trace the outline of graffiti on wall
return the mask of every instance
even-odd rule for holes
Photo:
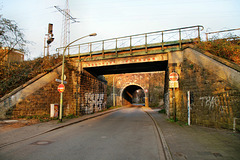
[[[85,93],[85,112],[87,113],[91,113],[93,112],[102,110],[102,108],[105,108],[106,102],[104,100],[104,93]]]
[[[205,106],[209,108],[210,110],[214,108],[216,106],[218,106],[218,101],[219,101],[218,97],[210,96],[203,96],[205,97],[200,97],[201,102],[201,106]]]
[[[215,108],[219,108],[219,111],[223,112],[222,113],[227,111],[228,108],[227,101],[222,95],[222,97],[216,96],[203,96],[205,97],[201,97],[199,98],[201,102],[201,106],[203,107],[207,107],[210,110],[214,110]]]

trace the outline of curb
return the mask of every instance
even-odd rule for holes
[[[144,110],[151,118],[152,119],[154,123],[157,128],[161,142],[162,142],[163,149],[165,156],[166,160],[173,160],[170,150],[165,139],[162,131],[160,127],[156,121],[151,114],[146,111],[147,110]]]
[[[125,107],[121,107],[119,108],[118,108],[102,112],[97,113],[92,115],[88,115],[85,117],[80,118],[80,119],[73,122],[67,123],[54,128],[50,129],[47,130],[42,132],[29,137],[18,140],[13,142],[2,144],[0,147],[1,148],[14,144],[20,142],[36,137],[50,132],[63,128],[68,126],[82,122],[90,119],[94,118],[110,113],[123,109]]]

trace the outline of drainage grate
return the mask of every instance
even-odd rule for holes
[[[47,145],[53,143],[52,141],[40,140],[42,141],[37,141],[33,143],[30,144],[32,145]]]

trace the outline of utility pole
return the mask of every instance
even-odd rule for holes
[[[72,23],[80,22],[75,20],[77,19],[75,18],[74,18],[70,15],[69,2],[70,1],[66,0],[65,7],[65,9],[62,9],[57,6],[53,6],[63,15],[62,28],[61,43],[61,47],[65,47],[70,41],[70,20],[74,22]]]

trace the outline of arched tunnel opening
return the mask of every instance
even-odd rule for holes
[[[128,86],[123,90],[122,95],[122,105],[133,105],[131,104],[138,105],[145,105],[145,94],[143,88],[139,87],[141,86],[135,85],[132,85]]]

